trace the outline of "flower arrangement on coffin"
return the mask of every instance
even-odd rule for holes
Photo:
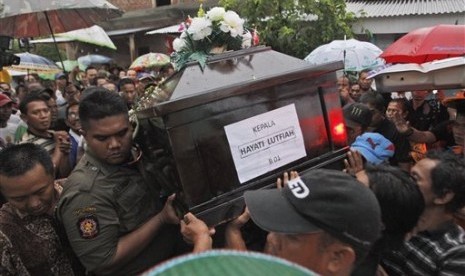
[[[171,57],[171,62],[175,65],[175,69],[178,71],[185,67],[188,62],[195,61],[199,62],[201,69],[205,68],[208,56],[232,50],[238,50],[255,46],[259,44],[259,38],[256,31],[250,32],[244,28],[244,21],[235,11],[227,11],[223,8],[219,7],[215,7],[205,13],[201,5],[196,18],[190,18],[180,25],[181,36],[173,41],[173,48],[175,51]],[[146,88],[144,95],[139,99],[136,105],[136,110],[142,110],[150,107],[156,104],[169,100],[174,89],[173,87],[166,87],[170,84],[162,80],[157,84]]]
[[[244,20],[234,11],[227,11],[221,7],[213,7],[206,14],[201,6],[197,17],[188,19],[185,24],[185,28],[181,35],[173,41],[173,48],[175,52],[172,55],[172,61],[179,72],[188,62],[195,61],[199,62],[202,69],[205,68],[207,59],[210,55],[232,50],[238,50],[251,47],[253,42],[259,43],[255,31],[253,36],[248,30],[244,28]]]

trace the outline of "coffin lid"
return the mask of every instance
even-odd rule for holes
[[[202,70],[197,62],[191,62],[182,70],[176,73],[167,80],[164,85],[165,91],[172,92],[168,100],[157,104],[150,108],[136,112],[139,118],[145,118],[155,116],[162,116],[169,113],[188,108],[200,105],[213,101],[253,91],[255,83],[262,83],[267,80],[274,79],[274,83],[285,83],[292,80],[302,78],[302,76],[292,76],[295,72],[313,71],[316,68],[303,60],[272,50],[270,47],[260,46],[243,50],[227,52],[213,56],[208,59],[206,67]],[[330,68],[325,68],[325,72],[342,66],[338,63],[332,63],[325,66]]]

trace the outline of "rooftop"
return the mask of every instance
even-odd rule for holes
[[[465,0],[346,0],[347,10],[354,13],[358,16],[364,15],[364,17],[372,18],[381,17],[406,16],[415,15],[451,14],[456,13],[461,13],[465,14]]]

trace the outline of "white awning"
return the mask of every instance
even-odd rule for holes
[[[51,43],[54,43],[53,38],[49,37],[51,38],[40,39],[32,40],[29,42],[32,44]],[[67,38],[61,37],[55,37],[57,43],[68,42],[74,41],[74,39]]]
[[[178,34],[182,32],[180,29],[180,24],[175,24],[177,25],[174,25],[158,29],[153,30],[145,33],[147,34],[145,35],[160,34]]]

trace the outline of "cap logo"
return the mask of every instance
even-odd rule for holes
[[[366,140],[370,145],[373,150],[375,150],[378,145],[380,145],[380,143],[375,143],[372,139],[371,137],[368,137]]]
[[[357,107],[353,107],[352,111],[351,112],[353,116],[358,117],[362,114],[363,111],[359,108]]]
[[[298,177],[288,182],[288,186],[291,191],[295,197],[302,199],[308,196],[310,192],[308,187],[306,185],[301,179],[302,178]]]

